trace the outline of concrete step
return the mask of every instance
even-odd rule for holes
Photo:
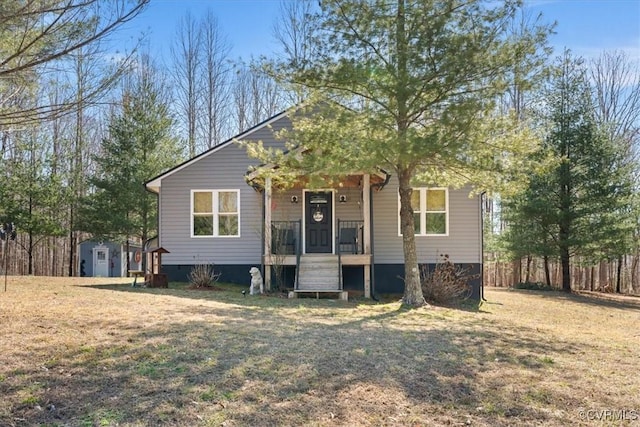
[[[291,292],[289,292],[288,297],[291,298],[297,298],[301,294],[309,293],[313,294],[314,293],[316,294],[316,298],[320,299],[320,294],[328,294],[337,293],[339,299],[344,301],[348,301],[348,291],[332,291],[328,292],[323,290],[298,290]]]

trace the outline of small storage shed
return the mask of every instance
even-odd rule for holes
[[[78,245],[78,253],[79,257],[78,270],[78,276],[83,277],[127,277],[127,256],[129,260],[129,270],[142,270],[142,248],[140,244],[130,242],[128,254],[126,244],[111,241],[93,240],[85,240]]]

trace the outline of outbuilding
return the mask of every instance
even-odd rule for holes
[[[126,244],[112,241],[98,240],[85,240],[79,244],[78,252],[79,256],[78,271],[78,276],[83,277],[127,277],[127,270],[142,270],[142,248],[140,244],[130,242],[128,248]],[[129,267],[127,267],[127,256],[129,260]]]

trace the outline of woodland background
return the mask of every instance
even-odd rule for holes
[[[183,16],[171,42],[171,59],[161,63],[142,43],[113,55],[115,29],[142,13],[148,1],[77,2],[0,0],[0,223],[15,223],[17,240],[3,240],[0,270],[15,275],[74,276],[78,273],[77,244],[90,237],[144,241],[156,235],[156,196],[146,192],[143,183],[161,172],[220,143],[302,100],[302,95],[273,78],[261,61],[232,57],[232,50],[212,11],[200,17]],[[597,172],[599,192],[593,191],[585,204],[603,210],[615,200],[610,217],[594,226],[575,231],[565,255],[553,247],[559,231],[545,222],[552,216],[539,207],[553,206],[554,200],[541,198],[548,181],[512,196],[494,194],[483,196],[483,217],[485,225],[484,286],[511,286],[517,283],[536,283],[562,287],[562,256],[570,257],[571,289],[640,294],[640,157],[640,70],[638,62],[614,50],[588,62],[567,52],[548,53],[539,87],[522,87],[514,69],[512,83],[495,102],[497,110],[546,129],[546,145],[553,154],[553,124],[569,120],[586,125],[578,129],[561,130],[582,143],[581,169],[604,155],[593,148],[608,146],[607,163]],[[305,50],[306,18],[314,8],[312,2],[282,2],[280,20],[274,23],[274,36],[281,44],[284,55],[300,60],[313,53]],[[572,188],[585,188],[584,193],[574,192],[575,197],[584,197],[595,185],[587,170]],[[563,105],[579,105],[578,113],[561,109],[565,117],[553,117],[553,98]],[[537,19],[524,14],[511,24],[514,34]],[[600,214],[592,212],[584,216],[593,219]],[[587,129],[590,137],[576,136]],[[533,231],[529,234],[513,232],[524,229]]]

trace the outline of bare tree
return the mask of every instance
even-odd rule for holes
[[[230,89],[230,79],[231,67],[229,61],[230,45],[227,39],[221,32],[216,16],[210,10],[203,16],[200,26],[201,68],[200,72],[201,76],[200,80],[204,86],[201,92],[202,100],[202,112],[199,116],[205,145],[204,149],[208,149],[220,143],[228,133]]]
[[[249,122],[248,111],[251,96],[250,93],[250,83],[249,85],[250,76],[248,71],[245,66],[241,63],[236,69],[233,84],[232,92],[234,113],[235,117],[237,133],[240,133],[249,127]]]
[[[508,85],[502,100],[502,108],[508,112],[513,112],[519,120],[524,119],[536,96],[532,91],[533,85],[548,75],[547,68],[547,61],[552,52],[552,48],[545,44],[539,51],[531,54],[523,64],[518,64],[509,72]],[[513,37],[521,37],[525,35],[529,27],[544,25],[542,14],[534,15],[529,11],[522,9],[510,19],[508,33]]]
[[[0,88],[3,93],[2,106],[0,110],[0,126],[6,128],[14,127],[71,112],[77,107],[77,96],[60,100],[54,104],[40,100],[27,108],[18,106],[9,101],[34,87],[38,76],[44,73],[53,71],[51,64],[65,58],[70,54],[110,36],[118,27],[134,18],[141,12],[149,0],[116,0],[105,2],[98,0],[28,0],[21,2],[3,1],[0,18]],[[89,91],[84,93],[85,101],[92,96],[96,97],[100,96],[101,91]]]
[[[201,35],[197,23],[188,12],[181,20],[177,30],[175,42],[171,49],[174,63],[173,71],[176,91],[175,98],[178,108],[178,115],[186,131],[188,152],[189,158],[197,155],[197,117],[199,98],[197,83],[199,78],[200,60],[200,51]]]
[[[251,89],[251,112],[252,126],[278,113],[282,106],[281,97],[283,91],[282,87],[277,84],[276,81],[255,66],[251,66],[249,70]]]
[[[76,248],[79,242],[79,233],[76,229],[78,202],[87,194],[88,188],[87,180],[91,170],[92,157],[97,151],[96,142],[100,140],[100,103],[108,104],[110,100],[108,94],[116,85],[125,72],[131,65],[132,55],[127,56],[126,60],[118,63],[113,66],[105,63],[103,59],[105,48],[99,40],[93,44],[81,47],[72,54],[74,74],[73,79],[70,83],[75,87],[71,93],[75,95],[75,116],[73,142],[69,152],[70,157],[69,161],[68,190],[68,210],[69,255],[68,274],[72,277],[77,271]],[[96,94],[100,94],[100,102],[96,102]]]
[[[310,49],[312,45],[309,40],[313,35],[313,25],[311,25],[314,15],[314,2],[310,0],[289,1],[281,0],[279,8],[280,9],[279,18],[275,23],[273,27],[273,33],[276,40],[278,41],[286,60],[300,67],[304,67],[310,56]],[[287,93],[287,100],[294,104],[301,102],[305,96],[304,88],[298,87]]]
[[[500,105],[504,114],[513,114],[517,121],[522,121],[530,118],[529,111],[537,96],[532,90],[536,81],[540,81],[546,75],[547,59],[552,52],[551,48],[545,44],[541,49],[527,57],[526,61],[514,64],[514,68],[508,72],[507,87],[502,97]],[[510,18],[508,34],[517,38],[525,36],[528,30],[535,26],[543,25],[542,14],[534,15],[528,10],[521,9],[518,13]],[[497,214],[501,231],[508,227],[500,216],[501,210],[499,200],[489,195],[488,199],[493,206],[488,211],[491,215]],[[522,281],[522,260],[519,256],[512,261],[512,282],[516,284]],[[529,280],[532,257],[530,253],[526,253],[525,282]],[[545,256],[545,267],[548,267],[547,258]]]
[[[44,124],[43,131],[50,139],[48,156],[51,160],[50,180],[63,182],[66,177],[70,176],[69,171],[68,159],[71,148],[70,142],[74,139],[69,136],[73,126],[72,119],[69,115],[53,118]],[[44,274],[55,276],[64,274],[62,269],[63,265],[69,265],[64,261],[66,255],[65,251],[66,245],[60,245],[58,237],[49,237],[46,247],[47,257],[50,261]],[[62,82],[54,79],[48,82],[43,89],[50,104],[57,104],[64,96]],[[69,197],[64,190],[59,195],[58,203],[52,211],[52,217],[62,224],[67,224],[67,217]]]
[[[622,50],[609,52],[605,51],[598,58],[593,61],[591,69],[591,77],[594,85],[596,113],[599,122],[607,127],[610,138],[619,140],[624,145],[625,155],[630,156],[637,156],[638,145],[640,141],[640,65],[636,62],[631,61]]]
[[[624,155],[623,160],[632,176],[631,180],[636,183],[636,200],[640,190],[638,183],[640,179],[640,63],[632,61],[621,51],[605,51],[597,59],[593,60],[591,70],[591,78],[594,89],[595,114],[600,125],[607,131],[609,139],[618,143]],[[633,273],[637,270],[640,257],[639,237],[640,231],[636,226],[636,232],[634,238],[636,252],[631,265],[631,288],[635,286],[636,275]],[[622,267],[626,257],[618,257],[617,263],[616,292],[621,293],[622,273]],[[636,210],[640,209],[637,205]]]
[[[238,132],[241,132],[278,113],[283,107],[283,90],[282,86],[278,85],[275,80],[261,70],[256,64],[248,65],[241,62],[236,66],[236,72],[233,84],[233,101],[235,118]]]

